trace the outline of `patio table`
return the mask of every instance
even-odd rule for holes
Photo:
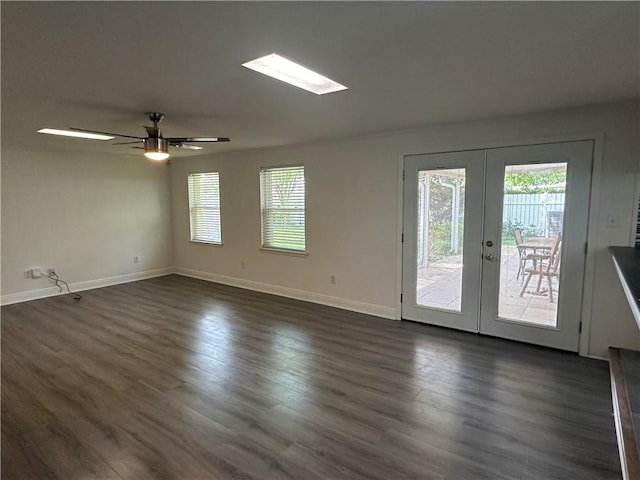
[[[517,246],[520,249],[533,249],[535,253],[535,251],[539,249],[542,250],[550,250],[553,244],[554,237],[534,237],[530,238],[523,243]]]

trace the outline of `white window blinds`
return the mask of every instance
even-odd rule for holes
[[[305,189],[304,166],[290,166],[292,167],[263,168],[260,174],[261,194],[262,247],[271,248],[304,252],[306,248],[305,231]]]
[[[221,225],[220,202],[219,172],[212,172],[210,173],[197,173],[188,175],[188,191],[189,199],[191,240],[198,242],[221,244]]]

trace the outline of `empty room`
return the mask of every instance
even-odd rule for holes
[[[2,2],[1,7],[1,475],[3,479],[194,479],[406,479],[467,480],[640,479],[640,23],[640,2]]]

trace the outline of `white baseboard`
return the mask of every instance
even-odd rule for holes
[[[167,268],[157,269],[134,273],[69,284],[70,289],[75,292],[104,287],[140,280],[162,276],[174,273],[174,269],[170,267]],[[7,305],[60,295],[66,293],[66,291],[61,293],[58,287],[53,286],[46,288],[4,295],[0,296],[0,305]]]
[[[169,268],[158,269],[70,284],[71,291],[77,292],[172,274],[176,274],[208,281],[290,298],[329,306],[389,319],[397,319],[395,308],[378,305],[279,286],[265,283],[189,269],[167,267]],[[4,295],[0,296],[0,305],[6,305],[55,296],[62,294],[56,286],[46,288]]]
[[[584,355],[584,357],[597,360],[601,360],[607,362],[609,362],[609,358],[606,356],[597,355],[591,354],[586,354],[588,355]]]
[[[260,292],[325,305],[342,309],[390,319],[396,319],[396,313],[395,308],[362,302],[305,291],[259,282],[233,277],[177,267],[173,271],[174,273],[185,276]]]

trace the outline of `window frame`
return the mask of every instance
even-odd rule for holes
[[[268,252],[307,256],[308,255],[307,246],[307,190],[305,170],[305,164],[289,164],[287,165],[273,165],[260,167],[259,181],[260,195],[260,217],[261,237],[260,250]],[[295,208],[291,207],[283,209],[265,206],[265,196],[267,192],[265,192],[265,176],[268,172],[276,170],[293,169],[298,168],[302,170],[302,174],[304,194],[302,197],[303,206],[302,211],[303,226],[302,233],[302,239],[304,243],[304,247],[300,249],[296,248],[275,245],[272,243],[267,242],[265,225],[266,211],[272,212],[279,210],[287,210],[294,213]]]
[[[217,246],[223,246],[222,225],[222,209],[220,171],[209,171],[207,172],[193,172],[188,174],[187,179],[187,195],[189,215],[189,241],[198,244]],[[204,207],[199,203],[197,204],[191,202],[195,200],[196,193],[192,194],[192,190],[194,186],[192,182],[195,176],[215,175],[217,180],[217,207]],[[218,215],[218,221],[217,225],[219,241],[203,238],[195,238],[194,225],[194,209],[198,208],[217,211]]]

